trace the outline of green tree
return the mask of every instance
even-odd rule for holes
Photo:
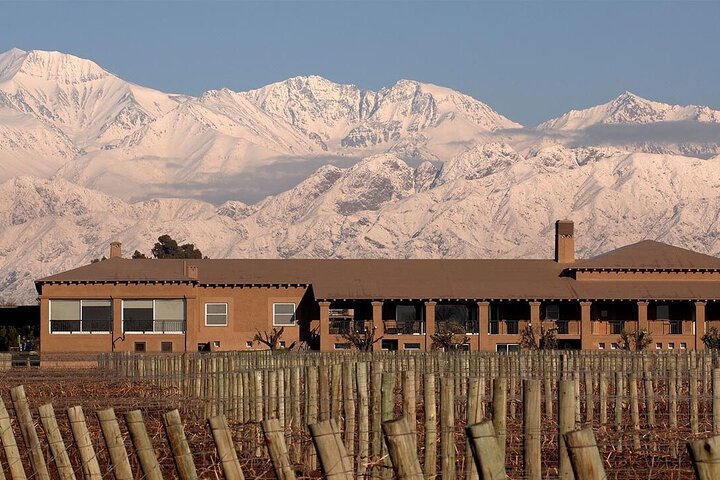
[[[147,258],[146,255],[137,250],[135,250],[131,258],[134,259],[145,259]]]
[[[153,256],[158,259],[201,259],[203,256],[200,250],[196,248],[194,244],[189,244],[178,245],[177,241],[176,241],[166,234],[159,237],[152,250]]]
[[[12,347],[18,347],[18,332],[16,328],[12,326],[2,326],[0,329],[0,351],[8,351]]]

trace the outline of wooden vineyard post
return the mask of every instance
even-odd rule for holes
[[[262,424],[265,440],[272,462],[274,471],[278,480],[294,480],[296,477],[291,465],[284,437],[284,433],[278,419],[263,420]]]
[[[507,379],[503,377],[493,378],[493,414],[492,419],[495,432],[497,436],[498,446],[504,464],[506,455],[506,424],[507,420],[506,416],[507,408]]]
[[[601,426],[603,426],[607,423],[608,417],[607,418],[608,398],[607,396],[608,392],[608,381],[607,374],[601,371],[599,381],[599,421]]]
[[[358,397],[358,432],[357,473],[359,477],[363,473],[362,462],[368,458],[369,454],[369,431],[370,427],[369,412],[368,387],[367,376],[367,363],[356,363],[356,377]]]
[[[330,420],[322,421],[308,426],[313,441],[315,445],[320,462],[321,468],[325,477],[330,480],[353,480],[353,472],[352,463],[347,456],[346,450],[342,442],[338,426],[334,420]]]
[[[382,426],[385,439],[393,468],[398,479],[401,480],[423,480],[424,476],[417,455],[417,447],[415,434],[410,427],[407,417],[401,417],[398,419],[383,422]]]
[[[437,470],[437,415],[436,400],[435,375],[432,373],[427,373],[424,377],[423,395],[424,399],[425,451],[423,466],[426,478],[433,478]]]
[[[225,415],[221,414],[208,419],[214,441],[218,451],[220,461],[225,479],[230,480],[244,480],[244,476],[238,460],[237,454],[234,447],[232,437],[232,433],[228,425]],[[285,448],[285,455],[287,458],[287,452]]]
[[[344,443],[348,451],[348,454],[351,459],[355,459],[355,444],[356,424],[355,420],[356,414],[356,410],[354,388],[355,382],[353,376],[355,370],[353,362],[344,362],[342,365],[342,371],[343,379],[342,383],[343,391],[343,415],[345,424],[344,429],[345,438]]]
[[[576,480],[603,480],[607,478],[604,468],[602,459],[600,455],[592,429],[588,427],[584,429],[571,432],[564,434],[565,441],[567,446],[570,460]]]
[[[455,422],[454,386],[455,382],[453,378],[442,378],[440,390],[440,441],[441,463],[441,472],[442,478],[456,478],[456,451],[454,434]]]
[[[691,368],[689,378],[689,383],[690,403],[689,408],[691,432],[693,435],[697,435],[699,431],[699,417],[698,394],[698,387],[697,370]]]
[[[713,431],[716,435],[720,433],[720,368],[715,368],[712,372],[712,391],[713,395],[712,406]]]
[[[559,386],[558,393],[559,397],[558,404],[558,408],[559,434],[558,439],[559,459],[558,466],[559,478],[562,480],[569,480],[574,478],[570,461],[564,437],[564,434],[575,430],[575,395],[574,382],[571,380],[561,380]]]
[[[466,425],[472,425],[480,422],[483,416],[482,409],[482,396],[480,388],[480,378],[468,378],[469,383],[467,395],[467,400]],[[470,460],[472,456],[472,447],[468,436],[466,442],[465,473],[466,480],[474,480],[478,479],[478,475],[475,462]]]
[[[507,476],[504,464],[504,459],[498,443],[493,424],[491,420],[487,420],[480,423],[469,425],[465,429],[468,440],[470,444],[474,463],[480,480],[506,480]]]
[[[618,452],[622,452],[623,448],[622,431],[623,433],[623,410],[624,382],[624,375],[622,371],[615,371],[615,389],[614,422],[616,434],[618,435],[617,448]]]
[[[113,409],[110,408],[96,413],[100,424],[103,436],[107,446],[114,474],[116,480],[133,480],[133,477],[127,453],[117,419]]]
[[[383,372],[381,382],[381,421],[383,422],[392,420],[394,415],[394,395],[395,377],[393,373]],[[384,442],[382,442],[382,455],[385,457],[382,464],[381,476],[384,478],[392,478],[392,467],[390,463],[390,459],[387,455],[387,450]]]
[[[60,433],[52,404],[47,404],[39,407],[40,419],[57,469],[61,480],[75,480],[75,475],[67,453],[65,444]]]
[[[87,426],[81,405],[66,409],[75,443],[78,449],[81,460],[84,480],[102,480],[102,475],[97,458]]]
[[[523,382],[523,412],[524,434],[524,465],[525,477],[530,480],[538,480],[542,478],[541,459],[541,412],[540,381],[533,379],[525,379]]]
[[[1,396],[0,398],[0,441],[3,446],[10,473],[12,480],[26,480],[26,475],[23,467],[22,460],[15,437],[13,433],[11,421],[7,410]]]
[[[306,369],[305,396],[305,420],[309,423],[316,423],[318,419],[318,369],[314,366],[307,366]],[[306,455],[304,463],[308,465],[309,468],[314,469],[316,468],[317,459],[315,450],[311,448],[307,448],[305,451]]]
[[[715,436],[710,438],[689,442],[687,445],[696,475],[697,480],[715,480],[720,478],[720,436]]]
[[[178,410],[174,410],[164,413],[162,418],[177,470],[181,480],[195,480],[198,478],[191,452],[185,435],[183,425]]]
[[[629,383],[630,405],[631,419],[633,431],[633,449],[636,451],[641,448],[640,435],[640,427],[639,404],[637,380],[636,374],[634,372],[629,374]]]
[[[38,480],[51,480],[42,450],[34,424],[23,386],[21,385],[10,389],[12,402],[16,413],[22,436],[29,451],[30,463]]]
[[[135,410],[125,413],[125,422],[143,473],[143,478],[147,480],[162,480],[161,470],[158,462],[140,410]]]

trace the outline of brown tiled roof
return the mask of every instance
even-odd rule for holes
[[[319,299],[607,299],[720,299],[720,281],[663,281],[639,282],[578,281],[562,274],[565,267],[551,260],[491,260],[475,259],[393,260],[241,259],[163,260],[121,259],[113,258],[37,280],[38,286],[46,282],[96,282],[195,281],[185,275],[184,263],[198,266],[198,284],[217,285],[262,285],[293,284],[312,285],[315,297]]]
[[[653,269],[666,270],[720,270],[720,258],[655,241],[647,240],[622,247],[587,260],[579,260],[572,265],[570,269],[606,269],[639,270]]]

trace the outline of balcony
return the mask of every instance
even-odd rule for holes
[[[330,318],[329,333],[335,335],[339,335],[348,334],[352,332],[359,333],[364,332],[369,323],[364,320],[355,320],[351,318],[336,318]]]

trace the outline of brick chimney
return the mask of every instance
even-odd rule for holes
[[[110,258],[120,258],[122,255],[122,250],[121,243],[119,242],[112,242],[110,245]]]
[[[555,261],[563,264],[574,263],[575,259],[574,232],[574,223],[570,220],[558,220],[556,223],[555,248]]]
[[[185,273],[188,278],[196,280],[198,279],[198,273],[199,275],[198,266],[196,265],[189,265],[185,264]]]

